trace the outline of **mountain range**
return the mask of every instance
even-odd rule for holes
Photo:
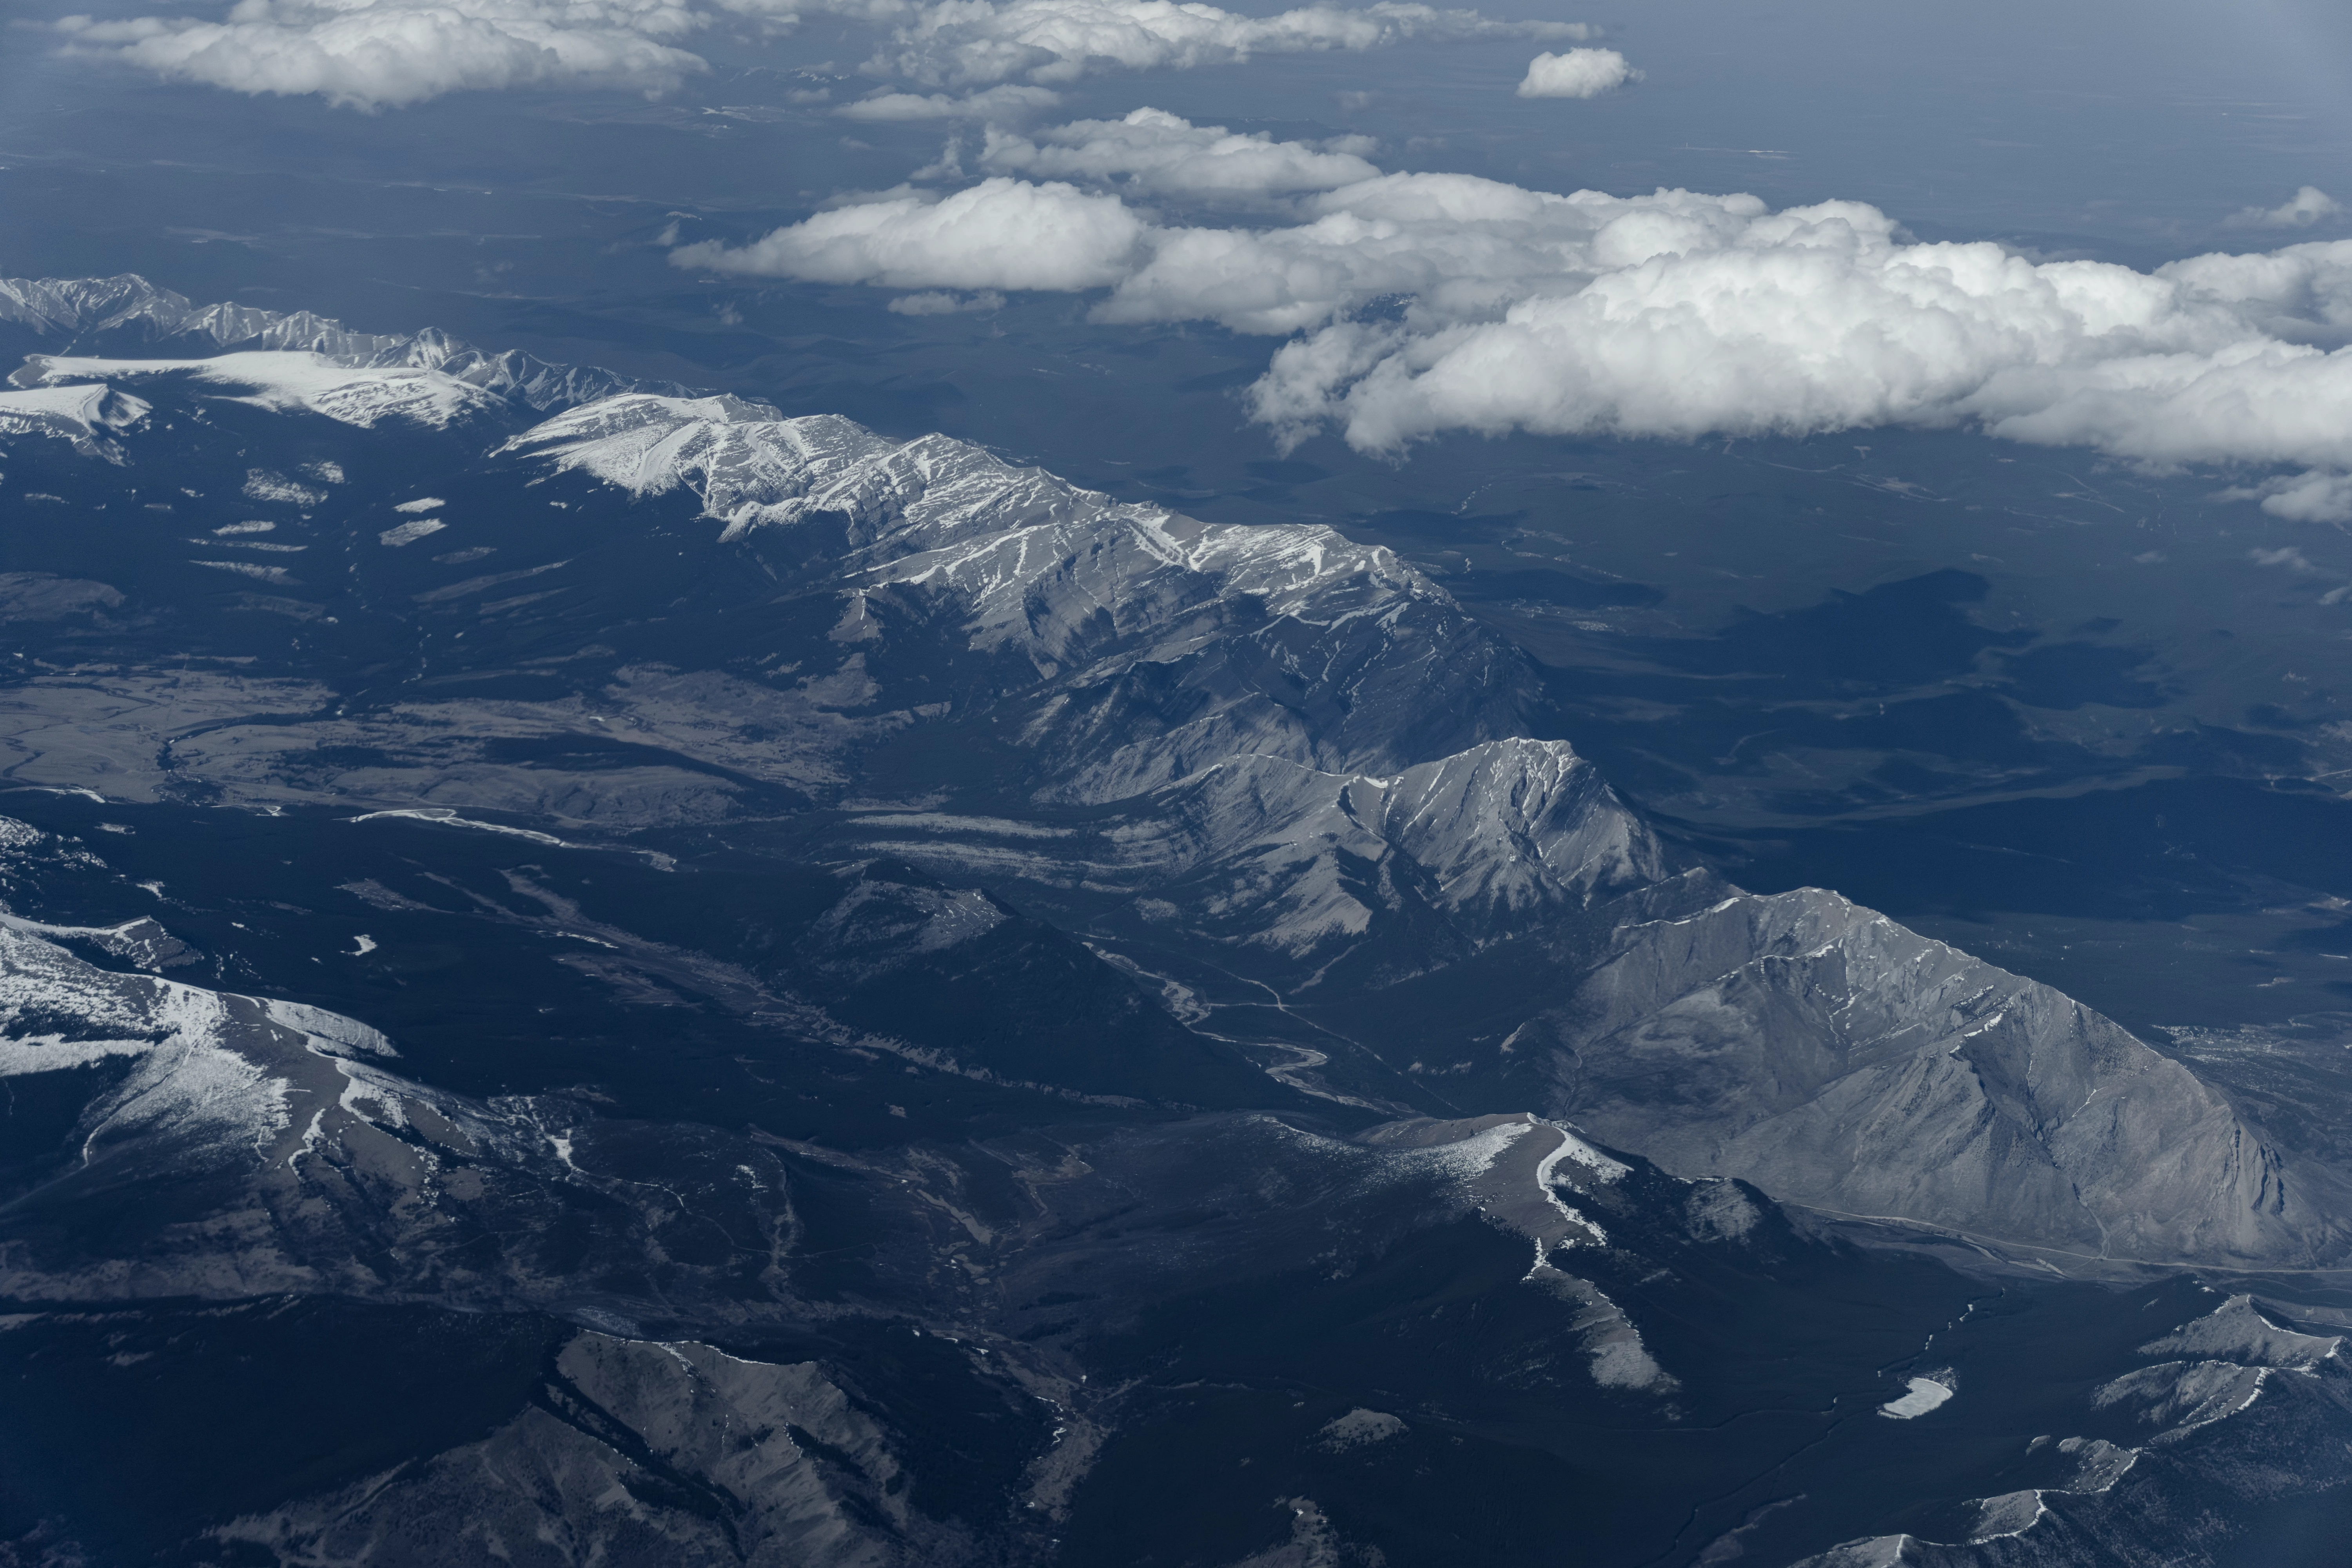
[[[0,396],[9,682],[0,710],[0,994],[11,1104],[0,1204],[1,1343],[30,1400],[0,1494],[20,1561],[1406,1563],[1527,1555],[1576,1518],[1595,1563],[2313,1563],[2344,1510],[2352,1398],[2337,1352],[2352,1175],[2109,1018],[1821,889],[1752,895],[1663,840],[1576,750],[1573,721],[1527,657],[1399,555],[1323,524],[1219,524],[1092,491],[982,448],[457,344],[186,300],[131,279],[0,282],[0,330],[26,357]],[[243,1448],[127,1510],[89,1478],[211,1434]]]

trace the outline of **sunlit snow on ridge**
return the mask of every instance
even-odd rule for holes
[[[317,353],[286,351],[250,351],[192,360],[142,360],[33,356],[16,376],[54,395],[91,381],[182,373],[209,383],[253,389],[248,395],[234,400],[277,411],[307,410],[359,427],[371,427],[380,418],[399,417],[438,428],[469,414],[501,406],[499,397],[467,382],[436,370],[404,366],[354,368]]]

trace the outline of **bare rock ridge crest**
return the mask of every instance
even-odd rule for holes
[[[786,419],[772,408],[473,350],[434,333],[379,338],[314,317],[203,307],[128,279],[0,283],[0,318],[46,336],[130,332],[222,352],[182,362],[36,358],[8,396],[79,399],[52,430],[31,405],[0,407],[0,434],[63,435],[135,463],[147,405],[112,384],[240,383],[262,406],[372,430],[379,419],[470,435],[467,462],[520,485],[562,477],[648,501],[691,497],[720,541],[756,558],[768,541],[800,540],[799,586],[831,595],[830,668],[785,688],[731,668],[629,668],[569,701],[467,705],[423,694],[366,714],[293,680],[212,692],[215,706],[174,740],[173,780],[117,767],[100,787],[132,798],[199,781],[228,802],[507,810],[560,827],[620,833],[738,809],[716,774],[565,813],[530,769],[469,766],[450,738],[493,720],[517,734],[581,734],[627,713],[646,749],[800,792],[829,816],[832,853],[896,856],[943,879],[1030,901],[1139,951],[1190,955],[1297,1003],[1412,982],[1433,967],[1557,944],[1558,965],[1496,1037],[1442,1042],[1465,1063],[1445,1094],[1466,1113],[1536,1110],[1689,1177],[1739,1176],[1784,1201],[2082,1258],[2292,1268],[2345,1255],[2341,1173],[2277,1145],[2214,1089],[2095,1012],[1816,889],[1758,897],[1672,865],[1653,835],[1564,739],[1542,738],[1540,689],[1525,658],[1396,555],[1320,526],[1223,526],[1099,494],[940,435],[898,442],[832,416]],[[1024,760],[1018,790],[874,793],[859,771],[871,747],[927,727],[987,739]],[[9,772],[58,786],[90,783],[27,731]],[[895,697],[890,669],[919,654],[948,672],[919,700]],[[357,776],[332,761],[362,739],[396,761]],[[537,593],[582,580],[561,560],[530,567]],[[481,595],[489,574],[415,596]],[[475,425],[502,416],[487,458]]]

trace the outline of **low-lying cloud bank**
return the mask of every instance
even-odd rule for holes
[[[216,20],[173,15],[103,22],[72,16],[57,24],[69,55],[116,61],[173,79],[252,94],[319,95],[340,106],[371,110],[408,105],[456,90],[561,86],[628,89],[658,96],[709,67],[684,44],[702,31],[729,25],[780,32],[818,15],[884,26],[888,37],[864,68],[866,74],[933,87],[985,88],[1002,83],[1059,84],[1106,69],[1181,68],[1243,62],[1258,54],[1382,48],[1405,41],[1436,42],[1499,37],[1580,41],[1591,34],[1581,24],[1497,21],[1471,11],[1386,1],[1358,9],[1318,3],[1263,18],[1171,0],[237,0]],[[979,117],[999,106],[988,100],[896,93],[862,113],[873,119]]]
[[[1147,107],[1119,121],[1081,121],[1024,137],[992,126],[979,158],[986,174],[1097,182],[1126,193],[1241,205],[1336,188],[1374,178],[1381,172],[1365,156],[1378,148],[1370,137],[1346,136],[1318,142],[1277,142],[1265,134],[1237,134],[1218,127],[1196,126],[1173,114]]]
[[[812,217],[739,248],[707,243],[673,253],[681,267],[908,289],[1107,290],[1092,314],[1100,322],[1213,321],[1238,331],[1291,336],[1249,394],[1253,415],[1288,440],[1332,428],[1360,449],[1391,453],[1446,430],[1660,437],[1801,435],[1888,425],[1978,427],[2017,441],[2080,446],[2148,463],[2294,466],[2311,472],[2260,493],[2278,516],[2351,516],[2352,373],[2352,241],[2307,243],[2264,254],[2200,256],[2147,272],[2095,261],[2034,261],[1992,243],[1917,244],[1874,207],[1840,201],[1774,212],[1752,195],[1551,194],[1454,174],[1379,174],[1359,146],[1274,142],[1142,110],[1120,121],[1083,121],[1027,138],[992,132],[981,158],[989,178],[946,197],[914,190]],[[1127,199],[1139,192],[1212,209],[1276,205],[1287,217],[1276,225],[1172,221]]]
[[[999,177],[939,199],[928,193],[899,195],[834,208],[733,251],[711,242],[672,252],[673,261],[731,272],[919,289],[1079,291],[1115,284],[1130,269],[1144,243],[1149,226],[1114,195],[1087,194],[1062,182],[1034,184]]]

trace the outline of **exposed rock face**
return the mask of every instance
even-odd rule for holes
[[[1909,1219],[2081,1255],[2119,1259],[2313,1262],[2342,1252],[2346,1194],[2336,1173],[2308,1164],[2290,1176],[2283,1155],[2193,1073],[2064,995],[1927,940],[1832,894],[1811,889],[1768,898],[1734,893],[1691,915],[1625,925],[1571,1002],[1528,1023],[1511,1044],[1549,1084],[1548,1108],[1680,1172],[1742,1174],[1786,1199],[1857,1215]]]
[[[1328,773],[1278,758],[1244,755],[1117,805],[1116,815],[1086,826],[1045,826],[1007,819],[875,812],[848,825],[856,842],[955,876],[1005,876],[1133,894],[1122,918],[1145,930],[1181,930],[1220,947],[1324,963],[1373,932],[1405,925],[1439,952],[1460,952],[1656,876],[1663,860],[1654,837],[1564,742],[1498,741],[1386,777]]]
[[[261,1548],[284,1562],[428,1565],[485,1561],[525,1564],[712,1562],[848,1568],[961,1563],[972,1554],[963,1532],[922,1518],[905,1502],[906,1481],[886,1430],[812,1363],[771,1364],[735,1358],[703,1343],[637,1342],[584,1331],[560,1352],[548,1384],[548,1406],[530,1408],[484,1439],[337,1493],[231,1521],[214,1532],[219,1542]]]

